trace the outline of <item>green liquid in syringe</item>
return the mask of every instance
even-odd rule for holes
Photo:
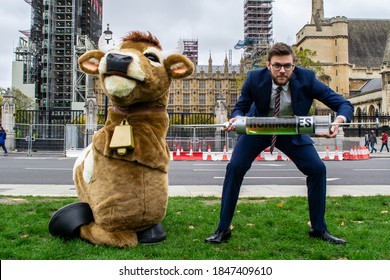
[[[256,118],[252,119],[248,118],[246,124],[246,134],[251,135],[294,135],[298,134],[296,118],[279,119],[269,118],[262,118],[264,119]]]

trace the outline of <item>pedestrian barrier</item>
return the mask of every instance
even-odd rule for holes
[[[230,158],[231,152],[226,150],[226,145],[223,152],[212,152],[209,144],[207,152],[198,151],[200,152],[191,152],[191,148],[188,152],[184,152],[181,146],[177,146],[176,151],[170,152],[170,159],[173,161],[182,161],[186,160],[201,161],[228,161]],[[365,160],[370,159],[370,152],[367,147],[363,146],[355,146],[349,151],[345,151],[341,152],[341,157],[338,149],[337,145],[334,152],[335,153],[328,151],[328,156],[325,151],[325,157],[323,152],[318,152],[321,158],[329,157],[329,161],[356,160]],[[289,161],[289,158],[279,151],[276,157],[270,153],[269,149],[265,149],[256,157],[255,161]],[[65,152],[67,157],[78,157],[81,153],[83,149],[69,149]]]

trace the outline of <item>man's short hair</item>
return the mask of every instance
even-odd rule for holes
[[[291,46],[288,45],[284,43],[279,42],[277,43],[276,43],[269,49],[268,54],[267,60],[270,61],[273,56],[281,56],[292,55],[294,63],[296,60],[296,56],[294,51]]]

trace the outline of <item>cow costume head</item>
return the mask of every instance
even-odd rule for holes
[[[118,47],[107,50],[90,50],[79,58],[80,69],[87,74],[99,77],[100,86],[113,104],[109,109],[105,126],[94,134],[92,143],[84,150],[75,163],[73,177],[80,202],[68,205],[57,211],[52,217],[49,224],[49,230],[53,235],[68,239],[80,237],[94,244],[121,247],[132,247],[140,243],[155,243],[165,240],[166,236],[161,223],[165,216],[168,199],[168,183],[169,151],[165,139],[169,123],[167,111],[169,89],[172,79],[182,79],[192,74],[194,66],[190,60],[181,54],[163,52],[158,39],[151,34],[136,31],[128,34]]]
[[[79,62],[81,70],[87,74],[99,76],[101,87],[114,105],[121,107],[125,107],[134,104],[145,102],[155,102],[156,105],[163,106],[167,106],[168,95],[167,93],[172,79],[177,79],[184,78],[192,74],[193,66],[191,62],[185,57],[179,54],[172,54],[166,58],[166,52],[163,53],[159,42],[151,33],[146,34],[138,32],[133,32],[128,34],[118,48],[114,48],[105,53],[100,50],[96,50],[88,52],[80,57]]]

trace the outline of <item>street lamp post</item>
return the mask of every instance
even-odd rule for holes
[[[106,39],[107,45],[111,41],[113,37],[113,33],[109,28],[109,24],[107,24],[107,29],[103,32],[104,36],[105,41]],[[106,94],[105,97],[105,111],[104,109],[105,115],[105,121],[107,120],[108,108],[108,98]]]
[[[112,39],[112,35],[113,33],[109,28],[109,24],[107,24],[107,29],[103,32],[104,34],[104,38],[106,41],[108,45],[109,43]]]

